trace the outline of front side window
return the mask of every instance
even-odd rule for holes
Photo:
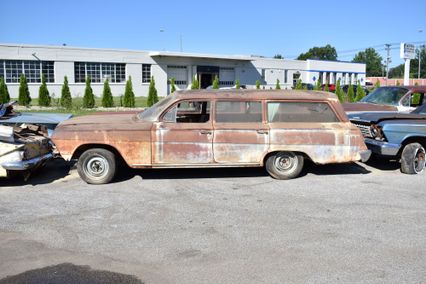
[[[245,123],[262,122],[262,105],[260,101],[218,101],[216,104],[216,122],[239,123]]]
[[[189,123],[204,123],[210,120],[210,101],[183,101],[178,103],[173,107],[167,111],[163,117],[164,122]]]
[[[270,102],[267,104],[268,114],[268,122],[315,122],[320,123],[335,122],[339,121],[334,112],[327,103],[315,102]]]

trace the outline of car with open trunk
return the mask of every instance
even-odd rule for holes
[[[63,158],[67,160],[77,159],[77,171],[81,178],[89,183],[98,184],[110,182],[117,171],[117,160],[121,160],[133,168],[162,168],[179,167],[184,168],[215,167],[258,167],[265,166],[271,176],[278,179],[287,179],[297,177],[301,172],[305,159],[309,159],[318,164],[341,163],[368,159],[370,152],[364,143],[360,130],[350,123],[341,105],[333,94],[317,91],[275,90],[196,90],[192,91],[180,91],[168,96],[153,106],[138,114],[124,114],[92,115],[73,118],[62,123],[57,127],[52,137],[53,141]]]

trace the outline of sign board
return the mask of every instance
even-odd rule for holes
[[[414,44],[406,43],[401,43],[400,50],[400,58],[405,59],[414,59],[416,55],[415,52],[416,49]]]

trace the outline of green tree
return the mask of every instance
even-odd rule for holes
[[[300,79],[298,79],[296,85],[295,89],[298,90],[302,90],[303,88],[302,80]]]
[[[124,97],[123,101],[123,105],[126,107],[135,107],[135,95],[133,91],[132,80],[131,76],[130,75],[126,83]]]
[[[213,85],[212,88],[215,89],[219,89],[219,79],[217,75],[216,74],[213,81]]]
[[[154,77],[152,75],[149,87],[148,99],[147,100],[147,105],[150,106],[154,105],[157,101],[158,103],[158,97],[157,90],[156,90]]]
[[[241,81],[237,79],[235,82],[235,85],[236,89],[240,89],[241,87],[240,82]]]
[[[329,92],[329,85],[327,81],[324,87],[324,91]]]
[[[300,54],[297,58],[297,60],[317,59],[318,60],[337,60],[337,52],[335,48],[328,44],[326,46],[322,47],[315,47],[311,48],[308,52]]]
[[[170,86],[171,90],[170,88],[170,93],[174,93],[176,90],[175,82],[175,78],[173,76],[170,80]]]
[[[7,86],[3,77],[0,77],[0,103],[8,103],[10,101],[10,97]]]
[[[83,108],[94,108],[95,106],[95,99],[92,88],[91,87],[91,80],[90,76],[87,76],[86,79],[86,83],[85,90],[83,98]]]
[[[378,79],[375,84],[375,89],[379,88],[381,85],[380,86],[380,82]]]
[[[354,102],[354,91],[353,86],[351,83],[348,87],[347,98],[349,103],[350,101],[350,103]]]
[[[355,100],[356,102],[361,100],[366,95],[364,89],[361,85],[359,81],[357,82],[356,95]]]
[[[199,82],[196,76],[194,76],[193,79],[191,86],[192,91],[193,90],[201,88],[200,87]]]
[[[42,83],[40,87],[39,86],[39,91],[38,102],[39,106],[50,106],[51,102],[51,98],[47,87],[45,75],[42,75]]]
[[[102,100],[102,106],[106,108],[115,106],[114,105],[114,103],[112,93],[109,85],[109,81],[107,78],[104,82]]]
[[[356,54],[352,61],[352,62],[359,63],[365,63],[366,65],[366,76],[373,77],[382,75],[383,67],[382,61],[382,57],[378,54],[374,48],[368,48]]]
[[[396,86],[400,86],[401,85],[398,79],[396,82]]]
[[[276,54],[276,56],[275,54],[273,58],[276,59],[284,59],[284,57],[280,54]]]
[[[340,102],[345,102],[345,96],[343,90],[341,88],[341,83],[340,85],[341,80],[339,78],[336,84],[336,86],[335,93]]]
[[[280,84],[280,80],[278,79],[276,79],[276,83],[275,88],[276,90],[280,90],[281,88]]]
[[[70,89],[69,89],[67,76],[64,77],[64,82],[62,87],[61,94],[60,105],[65,108],[67,109],[71,109],[72,107],[72,99]]]
[[[256,80],[256,89],[260,89],[260,81],[258,80]]]
[[[321,80],[318,78],[315,85],[314,86],[314,90],[321,90]]]
[[[19,95],[18,99],[18,103],[23,106],[29,106],[31,102],[30,92],[29,91],[27,82],[26,78],[24,74],[21,74],[20,77]]]

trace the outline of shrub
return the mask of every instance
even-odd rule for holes
[[[362,87],[359,81],[358,80],[357,87],[356,96],[354,101],[359,101],[364,97],[365,97],[366,93],[365,95],[364,87],[363,89]]]
[[[191,89],[194,90],[194,89],[198,89],[200,88],[198,78],[197,80],[196,76],[194,76],[193,79],[191,86]]]
[[[30,92],[29,91],[27,82],[26,78],[24,74],[21,74],[20,78],[19,95],[18,99],[18,103],[23,106],[29,106],[31,102]]]
[[[327,82],[324,87],[324,91],[329,92],[329,86],[328,82]]]
[[[378,79],[375,84],[375,88],[379,88],[381,85],[380,86],[380,82]]]
[[[339,78],[336,84],[336,86],[335,93],[340,102],[345,102],[345,98],[344,93],[341,88],[340,84],[341,80]]]
[[[83,108],[94,108],[95,106],[95,100],[92,88],[91,87],[91,80],[90,76],[87,76],[86,79],[86,85],[83,100]]]
[[[314,90],[321,90],[321,82],[319,78],[318,78],[315,85],[314,86]]]
[[[46,80],[44,75],[42,75],[42,83],[39,89],[39,91],[38,102],[39,106],[50,106],[51,102],[51,98],[46,84]]]
[[[7,86],[3,77],[0,77],[0,103],[6,103],[10,101],[10,97]]]
[[[281,89],[280,84],[280,83],[279,79],[276,80],[276,84],[275,88],[276,90],[280,90]]]
[[[352,103],[350,102],[354,102],[354,93],[353,86],[351,83],[348,87],[347,97],[348,101],[348,102]]]
[[[217,75],[215,75],[212,88],[215,89],[219,89],[219,79]]]
[[[60,102],[61,106],[67,109],[71,109],[72,107],[72,99],[70,91],[68,84],[68,80],[66,75],[64,78],[64,81],[61,92],[61,97]]]
[[[240,81],[241,80],[236,80],[235,83],[236,89],[240,89],[241,88]]]
[[[154,105],[157,101],[158,103],[158,98],[157,91],[155,87],[155,81],[153,76],[152,75],[151,80],[149,87],[149,91],[147,101],[147,105],[150,106]]]
[[[303,88],[302,80],[300,79],[298,79],[296,84],[296,88],[294,89],[298,90],[302,90]]]
[[[176,90],[175,82],[175,78],[173,76],[170,80],[171,89],[170,93],[174,93]]]
[[[106,108],[111,107],[115,106],[114,105],[113,97],[111,91],[109,84],[109,80],[107,78],[104,82],[103,92],[102,99],[102,106]]]
[[[398,79],[396,82],[396,86],[400,86],[401,85]]]
[[[256,80],[256,89],[260,89],[260,81],[258,80]]]
[[[123,101],[123,105],[126,107],[135,107],[135,96],[133,91],[132,80],[130,75],[129,78],[126,83],[125,91]]]

